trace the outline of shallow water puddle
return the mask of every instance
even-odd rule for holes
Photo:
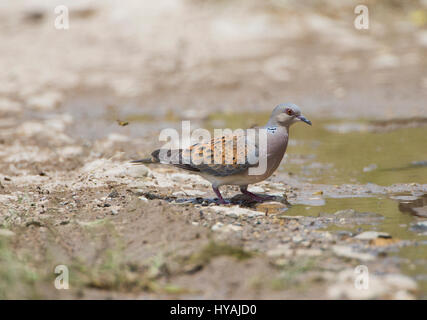
[[[326,130],[321,120],[318,127],[308,128],[295,127],[290,136],[301,142],[289,147],[289,154],[315,155],[314,159],[309,159],[299,168],[290,161],[287,170],[298,172],[310,178],[310,181],[319,183],[336,184],[353,182],[366,183],[373,183],[381,185],[389,185],[397,183],[427,183],[427,167],[414,165],[427,158],[427,126],[412,128],[403,128],[388,132],[363,132],[337,133]],[[313,167],[313,162],[324,166]]]
[[[392,238],[407,239],[409,240],[418,237],[416,233],[410,230],[410,226],[417,220],[412,215],[402,214],[399,201],[389,199],[383,196],[377,196],[364,198],[360,197],[354,198],[329,198],[325,199],[325,206],[293,205],[286,213],[287,215],[306,216],[311,216],[315,217],[327,214],[333,214],[338,211],[352,209],[357,212],[368,213],[373,213],[385,217],[382,219],[377,219],[377,216],[369,216],[359,221],[362,223],[347,223],[357,221],[357,217],[353,219],[349,214],[348,222],[341,224],[339,223],[329,229],[334,230],[346,230],[354,232],[360,232],[363,230],[374,230],[388,233],[394,237]]]
[[[425,218],[427,218],[427,194],[425,194],[419,197],[416,197],[412,195],[401,195],[393,197],[395,199],[400,200],[399,203],[399,210],[404,213],[408,213],[415,216]]]
[[[416,231],[413,227],[418,222],[426,220],[417,218],[412,212],[408,212],[408,205],[411,209],[423,207],[427,195],[424,195],[414,200],[409,200],[408,196],[397,195],[400,200],[390,199],[383,196],[379,196],[375,195],[374,197],[362,198],[327,198],[324,206],[295,205],[286,211],[285,215],[318,217],[322,216],[332,217],[341,210],[344,214],[336,214],[337,218],[332,224],[328,224],[324,229],[333,232],[348,232],[353,235],[366,231],[372,231],[385,232],[391,235],[392,239],[397,241],[404,240],[414,241],[414,244],[401,247],[388,253],[388,255],[397,257],[400,261],[402,269],[405,273],[414,277],[418,281],[420,292],[427,292],[427,234]],[[351,209],[358,213],[365,213],[359,216],[352,214]],[[350,208],[350,214],[345,214]]]

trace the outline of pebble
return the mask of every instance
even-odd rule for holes
[[[353,248],[349,246],[340,245],[336,245],[332,247],[333,252],[338,256],[365,261],[369,261],[374,260],[374,256],[370,254],[366,253],[356,252]]]
[[[213,231],[217,231],[221,229],[224,225],[224,224],[220,222],[216,222],[218,223],[214,223],[216,224],[212,226],[211,229]]]
[[[414,196],[391,196],[390,198],[395,200],[406,201],[414,201],[418,199],[418,197]]]
[[[264,193],[265,191],[262,187],[256,186],[251,186],[248,188],[248,192],[249,191],[253,193]]]
[[[119,193],[115,190],[113,190],[108,196],[108,198],[117,198],[119,195]]]
[[[131,165],[133,166],[129,166],[126,171],[128,176],[137,178],[144,177],[153,177],[153,173],[152,172],[147,166],[143,165]]]
[[[148,202],[148,199],[145,197],[144,196],[141,196],[137,198],[141,200],[144,202]]]
[[[263,216],[266,214],[265,213],[258,211],[251,210],[243,208],[241,208],[238,206],[227,207],[219,206],[209,206],[211,207],[207,207],[207,209],[212,210],[216,213],[223,214],[232,217],[248,216],[249,217]]]
[[[382,232],[370,231],[366,231],[359,234],[354,237],[355,239],[364,240],[371,240],[379,238],[391,238],[391,237],[388,233]]]
[[[303,241],[304,239],[300,236],[296,236],[292,237],[292,242],[297,243],[299,243]]]
[[[183,190],[181,191],[173,192],[172,195],[177,197],[186,196],[196,196],[194,197],[202,196],[206,194],[206,192],[198,190]]]
[[[417,232],[419,232],[423,234],[427,234],[427,220],[425,221],[418,222],[412,225],[411,230]]]
[[[375,170],[379,167],[378,166],[377,164],[371,164],[368,166],[363,168],[363,172],[370,172]]]
[[[224,225],[223,223],[219,222],[216,223],[216,224],[212,226],[211,230],[213,231],[228,232],[234,232],[241,231],[243,228],[240,226],[235,225],[231,224]]]
[[[274,201],[270,201],[272,202],[263,202],[256,205],[256,209],[259,211],[268,212],[268,214],[273,214],[285,211],[288,207],[284,204],[280,202]]]

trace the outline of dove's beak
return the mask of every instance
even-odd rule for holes
[[[312,125],[311,121],[304,117],[305,116],[299,115],[301,116],[297,116],[297,117],[299,120],[304,122],[308,124],[308,125]]]

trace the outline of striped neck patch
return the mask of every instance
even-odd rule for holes
[[[273,134],[276,132],[277,128],[278,127],[267,127],[267,132]]]

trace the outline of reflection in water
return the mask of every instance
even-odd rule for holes
[[[427,194],[417,198],[410,195],[398,195],[390,199],[382,197],[356,198],[352,198],[326,199],[326,206],[316,206],[310,207],[303,205],[293,205],[286,213],[286,215],[322,217],[323,216],[336,216],[332,223],[325,226],[327,230],[340,234],[344,232],[351,236],[364,231],[372,230],[389,233],[393,239],[414,241],[413,244],[400,248],[395,252],[390,252],[389,254],[401,260],[402,271],[418,280],[419,290],[427,293],[427,282],[425,278],[427,274],[427,235],[423,235],[415,230],[413,227],[418,220],[413,214],[412,210],[419,208],[426,208],[427,200]],[[379,215],[385,219],[378,219]],[[342,217],[346,216],[343,223]],[[402,214],[402,212],[409,213],[411,214]],[[344,223],[347,221],[351,223]]]
[[[427,218],[427,194],[425,194],[420,197],[415,199],[408,198],[410,199],[402,199],[399,203],[399,210],[404,213],[408,213],[416,216],[421,217]]]

